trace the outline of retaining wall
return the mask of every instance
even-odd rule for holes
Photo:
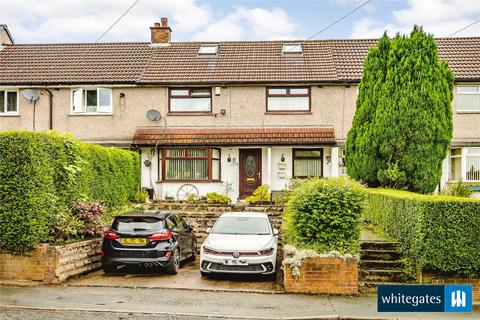
[[[33,250],[29,252],[19,255],[3,252],[0,253],[0,280],[25,280],[42,281],[46,283],[57,283],[62,282],[71,277],[86,273],[101,268],[100,257],[100,252],[102,239],[94,239],[66,245],[57,246],[46,244],[42,244]]]

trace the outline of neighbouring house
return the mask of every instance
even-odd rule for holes
[[[5,41],[0,52],[0,130],[23,129],[42,131],[52,129],[62,132],[71,132],[75,137],[87,142],[138,149],[142,156],[142,186],[153,190],[155,199],[182,198],[193,192],[202,195],[213,191],[229,195],[235,201],[250,194],[261,184],[269,184],[274,194],[282,190],[292,177],[335,176],[345,174],[343,158],[346,136],[354,116],[358,84],[362,75],[363,62],[369,49],[378,40],[319,40],[277,41],[171,42],[171,31],[167,19],[163,18],[151,28],[151,43],[132,43],[10,44]],[[480,183],[480,37],[437,39],[440,56],[448,62],[456,78],[453,108],[454,131],[451,151],[444,163],[444,173],[439,188],[458,180]],[[33,93],[29,89],[39,93],[38,101],[27,100]],[[2,30],[11,38],[5,26]]]

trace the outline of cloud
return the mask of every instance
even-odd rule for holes
[[[204,30],[195,34],[193,39],[200,40],[204,40],[208,39],[217,40],[231,40],[246,39],[250,40],[261,39],[267,40],[280,39],[290,39],[295,38],[298,31],[298,25],[288,16],[284,10],[277,8],[270,10],[259,8],[254,8],[236,7],[234,12],[226,16],[218,21],[211,24]]]
[[[438,37],[445,37],[466,26],[475,21],[480,11],[480,1],[450,0],[409,0],[406,8],[392,12],[392,23],[386,23],[381,22],[368,18],[363,18],[354,23],[351,36],[353,38],[377,38],[381,36],[386,29],[390,37],[399,32],[402,34],[409,33],[415,24],[423,26],[425,31],[433,34]],[[457,34],[456,36],[478,36],[480,33],[480,23]]]
[[[115,25],[101,41],[149,41],[150,37],[149,27],[161,17],[169,17],[169,21],[173,31],[173,40],[201,39],[205,40],[240,39],[267,39],[292,38],[298,30],[297,26],[283,10],[275,8],[271,10],[256,8],[235,7],[224,13],[215,12],[208,4],[193,0],[177,0],[173,1],[155,0],[142,0],[116,25]],[[16,42],[21,43],[62,42],[93,42],[129,7],[133,4],[133,0],[78,0],[74,1],[56,0],[30,0],[12,1],[0,0],[0,22],[7,24]]]

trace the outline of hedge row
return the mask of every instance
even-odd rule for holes
[[[361,214],[363,208],[364,192],[365,188],[357,182],[342,177],[336,178],[320,179],[316,178],[303,181],[296,186],[292,192],[284,214],[284,234],[288,243],[298,248],[312,249],[320,253],[328,253],[332,251],[338,251],[342,253],[358,253],[360,248]]]
[[[23,251],[32,248],[40,242],[47,241],[52,227],[61,215],[71,211],[74,204],[74,200],[78,198],[102,202],[109,206],[123,205],[138,190],[140,178],[139,155],[128,151],[84,144],[68,136],[54,133],[40,133],[24,131],[8,131],[0,134],[0,248],[12,251]]]
[[[387,236],[400,241],[405,255],[410,261],[414,261],[417,266],[423,269],[428,269],[445,272],[462,274],[466,276],[480,276],[480,200],[455,197],[421,195],[404,191],[380,189],[368,189],[366,209],[364,212],[365,218],[382,229]]]

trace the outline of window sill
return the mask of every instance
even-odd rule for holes
[[[113,116],[113,113],[71,113],[67,115],[70,116],[75,117],[80,116]]]
[[[464,111],[460,110],[457,110],[457,114],[480,114],[480,110],[476,111],[470,111],[466,110]]]
[[[313,113],[310,111],[267,111],[263,114],[268,115],[309,115]]]
[[[20,114],[1,114],[0,112],[0,117],[20,117]]]
[[[215,115],[211,112],[172,112],[174,113],[170,112],[172,113],[167,113],[167,116],[212,116]]]

